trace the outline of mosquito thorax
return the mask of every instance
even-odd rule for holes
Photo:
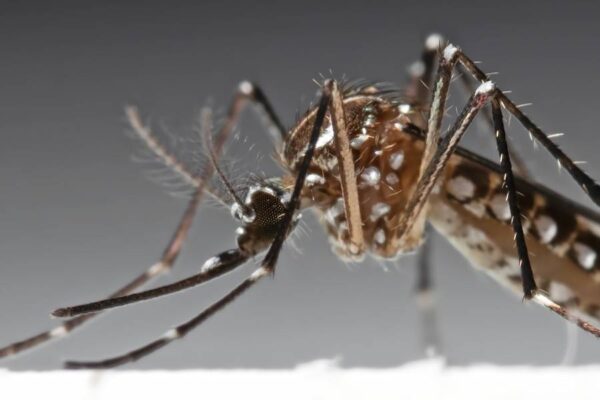
[[[422,125],[421,112],[408,104],[381,96],[369,94],[368,93],[346,97],[343,104],[349,142],[353,158],[357,183],[358,197],[365,243],[365,249],[357,249],[351,241],[340,180],[339,163],[332,125],[328,114],[316,146],[314,156],[307,175],[302,196],[302,204],[317,211],[328,234],[334,252],[343,259],[351,261],[360,261],[364,256],[365,251],[378,257],[388,259],[413,250],[412,246],[407,246],[398,240],[396,227],[418,177],[423,148],[423,140],[408,131],[414,128],[418,130]],[[284,146],[282,157],[292,174],[296,173],[306,147],[315,118],[315,109],[311,109],[290,132]]]
[[[272,242],[277,232],[281,220],[285,214],[290,193],[284,189],[279,179],[269,179],[249,187],[244,200],[244,207],[235,203],[231,208],[232,215],[243,224],[236,230],[237,236],[237,242],[240,249],[251,256],[267,249]],[[250,212],[244,212],[243,209],[250,210]],[[300,217],[298,213],[296,220]]]

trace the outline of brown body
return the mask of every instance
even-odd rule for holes
[[[417,182],[424,149],[423,124],[420,112],[407,105],[367,93],[347,93],[344,102],[345,117],[354,160],[365,245],[364,252],[356,252],[351,243],[345,213],[332,127],[328,119],[320,136],[303,193],[302,206],[314,208],[318,212],[330,238],[334,252],[344,259],[360,261],[366,253],[389,260],[414,249],[406,247],[398,237],[398,224]],[[461,148],[450,160],[428,201],[427,220],[475,266],[484,270],[501,283],[521,293],[521,275],[510,222],[510,215],[499,166]],[[519,201],[536,279],[540,287],[557,303],[595,317],[600,317],[600,215],[588,210],[541,186],[517,179],[517,189],[521,196]],[[316,110],[310,110],[291,131],[284,145],[282,160],[293,176],[306,146]]]

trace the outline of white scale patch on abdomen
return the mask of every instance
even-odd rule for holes
[[[483,271],[505,286],[513,290],[520,277],[519,260],[513,255],[506,254],[481,230],[474,226],[467,223],[462,219],[457,211],[443,201],[432,199],[429,220],[437,231],[455,247],[474,267]]]

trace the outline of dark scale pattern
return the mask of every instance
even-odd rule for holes
[[[526,217],[527,221],[524,221],[524,223],[528,222],[534,216],[535,210],[535,200],[534,195],[531,191],[521,187],[517,183],[517,196],[519,208],[522,215]]]
[[[581,231],[577,233],[567,254],[575,263],[587,271],[600,270],[600,259],[597,252],[600,250],[600,238],[589,231]],[[590,263],[586,263],[582,266],[582,260],[585,256],[589,257]],[[586,246],[584,247],[577,247],[579,246]]]
[[[532,263],[538,287],[558,304],[569,309],[577,309],[594,318],[600,318],[600,293],[597,289],[597,284],[600,273],[600,238],[598,234],[600,215],[577,205],[568,199],[537,185],[518,179],[516,184],[520,209],[524,219],[523,227],[530,240],[543,247],[533,250]],[[504,218],[503,207],[497,203],[493,208],[491,202],[499,195],[505,196],[501,172],[489,167],[482,163],[476,163],[456,155],[452,160],[446,172],[445,185],[452,179],[458,176],[466,176],[470,182],[476,183],[469,192],[474,194],[467,199],[453,197],[446,191],[442,194],[446,201],[459,205],[464,212],[476,217],[475,222],[480,218],[474,205],[487,202],[483,219],[499,221],[506,226],[510,224],[510,218]],[[512,261],[502,257],[494,263],[487,265],[488,272],[500,281],[505,280],[516,292],[520,291],[522,280],[516,264],[515,254],[505,253]],[[472,261],[479,254],[493,254],[480,243],[468,243],[463,254]],[[483,181],[475,176],[482,176],[483,171],[488,175],[488,179]],[[546,257],[544,250],[554,254],[559,258]],[[489,187],[489,195],[485,195],[481,187]],[[488,232],[489,243],[494,244],[495,240]],[[469,224],[459,217],[459,224]],[[478,229],[477,222],[472,225],[473,229]]]
[[[474,163],[465,162],[459,164],[454,168],[450,179],[458,177],[464,177],[474,184],[474,193],[466,200],[454,198],[457,201],[465,203],[482,201],[487,197],[490,187],[490,173]]]
[[[572,245],[578,240],[575,236],[583,238],[579,241],[600,252],[600,238],[586,230],[585,226],[579,226],[574,210],[564,203],[563,199],[558,196],[546,196],[521,182],[517,182],[518,201],[521,213],[524,218],[523,225],[525,233],[530,235],[553,251],[562,256],[565,252],[564,247],[566,246],[571,257],[579,266],[580,264]],[[455,156],[449,166],[446,175],[446,186],[453,178],[464,177],[474,185],[472,194],[465,198],[446,192],[448,200],[463,205],[469,212],[474,213],[477,209],[472,205],[484,203],[485,208],[484,217],[499,220],[506,224],[510,224],[510,218],[503,218],[498,213],[498,206],[495,210],[491,203],[497,195],[505,196],[506,192],[503,183],[501,174],[495,173],[484,166]],[[546,227],[540,223],[542,219],[546,219]],[[551,229],[551,233],[544,232],[545,229]],[[552,238],[548,240],[543,235],[548,235]]]
[[[600,295],[595,286],[600,272],[600,228],[594,229],[594,225],[599,226],[600,216],[549,190],[530,183],[522,179],[517,179],[516,185],[520,210],[523,217],[523,227],[530,240],[534,240],[543,246],[534,251],[532,260],[534,271],[538,268],[537,279],[538,287],[560,305],[570,308],[576,308],[595,318],[599,318]],[[474,185],[468,185],[464,181],[453,188],[467,188],[468,196],[454,196],[447,190],[443,192],[443,198],[450,203],[458,205],[476,221],[492,220],[501,222],[505,226],[510,225],[510,218],[505,215],[509,212],[505,197],[502,173],[482,163],[478,163],[457,155],[452,157],[444,177],[444,188],[448,189],[449,182],[460,175]],[[486,268],[497,280],[506,280],[513,289],[519,291],[522,283],[511,245],[511,252],[505,255],[514,261],[502,257],[494,263],[488,264]],[[485,246],[487,242],[468,243],[465,237],[465,256],[472,261],[479,253],[492,255],[493,251]],[[542,252],[543,248],[566,261],[562,262],[555,260],[550,265],[545,261],[540,264],[542,258],[546,259]],[[476,206],[483,203],[486,211],[480,215]],[[494,245],[494,237],[488,236],[489,243]],[[459,225],[468,223],[459,218]],[[477,230],[477,222],[472,227]]]
[[[549,216],[556,222],[557,228],[557,233],[550,242],[550,246],[557,246],[568,241],[577,229],[577,222],[574,214],[568,209],[561,208],[559,204],[555,204],[550,201],[547,203],[545,207],[541,207],[537,210],[535,218],[541,215]],[[532,229],[532,234],[539,239],[540,235],[536,229]]]

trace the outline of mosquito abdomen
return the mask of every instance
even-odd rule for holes
[[[521,179],[517,179],[519,205],[534,273],[540,289],[546,291],[551,299],[564,306],[576,308],[596,318],[600,317],[600,260],[598,256],[600,249],[600,216],[549,190]],[[454,155],[447,168],[438,192],[432,199],[429,218],[435,227],[474,265],[482,268],[496,279],[521,293],[521,272],[510,224],[512,217],[507,203],[502,174],[486,162],[474,161],[460,155]]]

